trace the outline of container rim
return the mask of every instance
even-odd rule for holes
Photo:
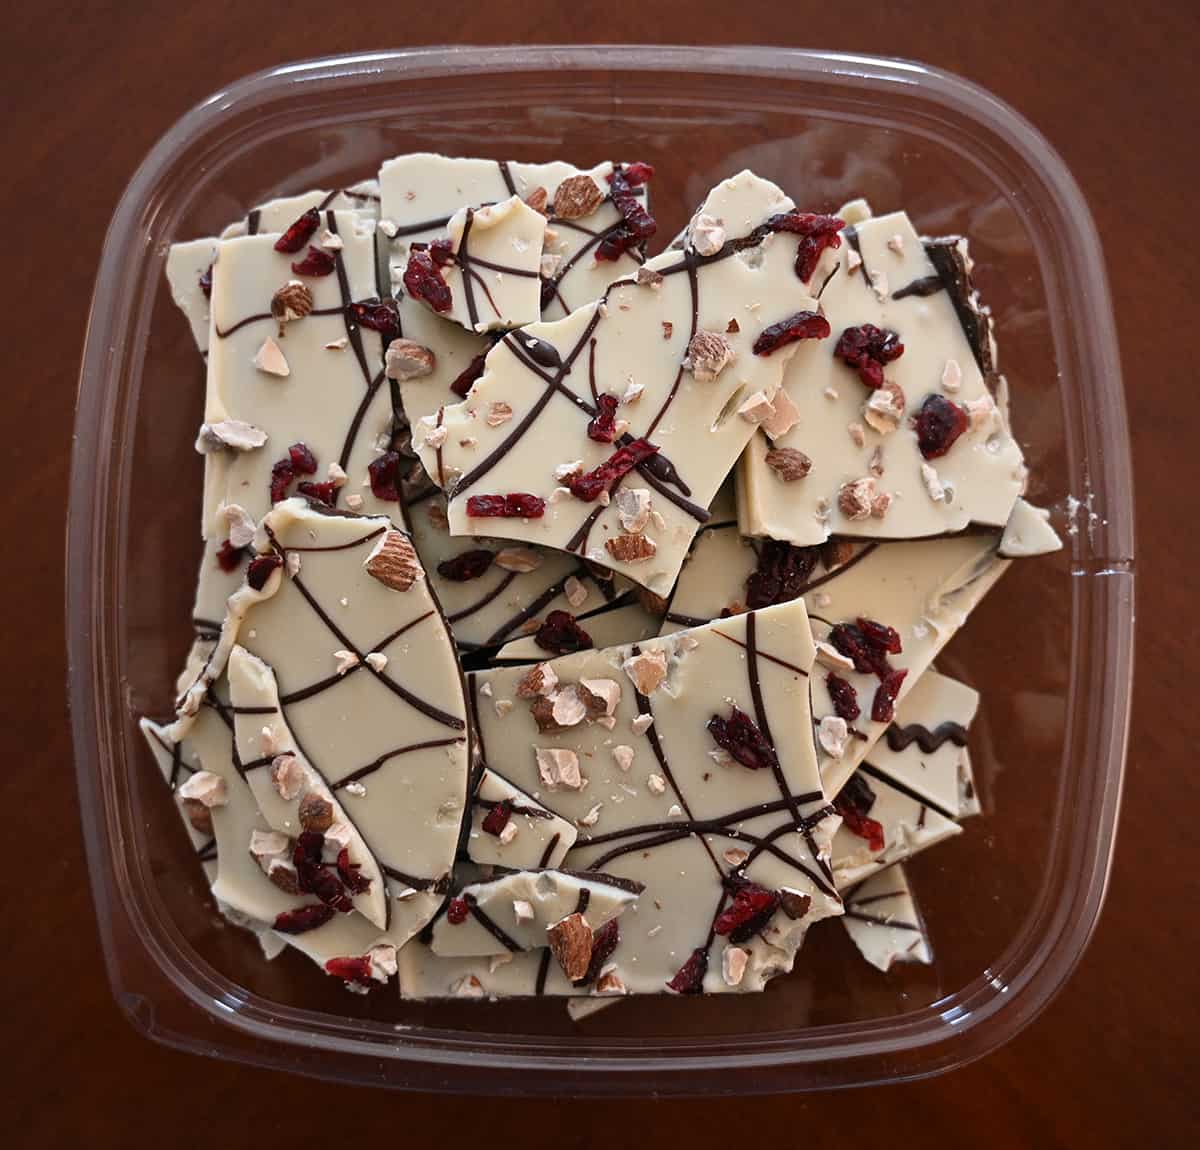
[[[463,1089],[449,1080],[448,1066],[475,1072],[468,1088],[480,1092],[715,1094],[807,1089],[919,1077],[971,1061],[1011,1038],[1044,1008],[1076,965],[1098,920],[1111,863],[1128,731],[1133,638],[1133,527],[1128,429],[1108,285],[1098,235],[1080,190],[1057,153],[1024,118],[985,89],[921,63],[854,54],[752,46],[542,45],[538,46],[437,46],[337,56],[298,62],[255,73],[213,94],[179,119],[153,147],[125,189],[107,231],[87,326],[76,408],[67,532],[66,596],[69,699],[82,822],[106,965],[118,1000],[143,1030],[166,1044],[197,1048],[181,1032],[145,1016],[145,962],[136,971],[117,943],[132,936],[181,997],[253,1041],[232,1048],[206,1043],[209,1052],[282,1068],[380,1083],[379,1060],[393,1064],[385,1084],[412,1089]],[[271,103],[300,85],[319,92],[450,72],[486,74],[561,70],[691,72],[785,77],[863,89],[888,89],[924,106],[963,115],[1017,155],[1056,217],[1057,240],[1079,270],[1073,309],[1090,317],[1095,338],[1078,350],[1092,400],[1074,411],[1085,446],[1083,487],[1108,518],[1091,524],[1073,562],[1073,650],[1084,636],[1106,669],[1083,723],[1070,723],[1063,756],[1105,764],[1085,791],[1079,778],[1067,779],[1078,816],[1095,831],[1058,859],[1067,888],[1033,943],[1026,934],[989,970],[941,1002],[893,1018],[821,1027],[740,1044],[735,1055],[719,1039],[659,1040],[655,1054],[633,1042],[487,1040],[434,1031],[362,1037],[367,1024],[286,1008],[248,994],[200,961],[175,930],[159,934],[131,893],[113,764],[120,756],[122,698],[102,666],[118,635],[117,611],[101,593],[120,566],[104,497],[129,481],[108,450],[124,404],[122,376],[137,348],[130,312],[137,293],[123,277],[127,252],[152,210],[155,188],[180,149],[212,132],[233,112]],[[573,1081],[531,1082],[527,1071],[558,1064],[569,1056]],[[357,1069],[332,1068],[300,1053],[352,1055]],[[730,1081],[730,1067],[757,1072]],[[1085,673],[1072,659],[1072,685]],[[801,1065],[816,1077],[798,1082]]]

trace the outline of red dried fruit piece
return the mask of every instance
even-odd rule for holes
[[[598,262],[615,262],[627,251],[637,248],[639,241],[637,236],[627,224],[621,222],[611,227],[598,244],[595,250],[595,257]]]
[[[565,654],[593,648],[593,641],[589,633],[580,626],[573,615],[566,611],[556,610],[549,613],[534,636],[535,644],[543,649],[558,654]]]
[[[288,450],[290,463],[296,474],[309,475],[316,473],[318,465],[316,457],[308,446],[301,441],[290,446]]]
[[[702,992],[704,978],[708,968],[708,954],[707,947],[697,947],[683,965],[666,985],[669,989],[681,994],[698,994]]]
[[[834,808],[841,817],[846,828],[852,833],[867,840],[872,852],[881,852],[886,844],[882,824],[868,816],[876,800],[875,793],[861,773],[856,773],[847,782],[833,801]]]
[[[287,497],[288,488],[295,477],[295,471],[289,459],[283,459],[276,462],[272,468],[270,484],[270,495],[272,504],[277,503]]]
[[[653,174],[653,168],[647,164],[638,162],[615,170],[609,177],[612,202],[623,217],[622,222],[609,229],[595,249],[595,258],[599,261],[614,261],[624,253],[640,246],[657,232],[657,223],[632,189],[645,183]]]
[[[334,910],[326,905],[320,903],[304,905],[293,910],[281,912],[275,919],[273,926],[276,931],[287,934],[301,934],[322,926],[334,916]]]
[[[248,566],[246,577],[247,584],[254,590],[258,591],[262,590],[273,571],[282,566],[283,562],[282,556],[275,551],[255,557]]]
[[[490,567],[495,557],[492,551],[485,549],[474,549],[459,554],[438,564],[438,573],[448,580],[459,582],[471,581],[482,576]]]
[[[467,516],[472,517],[519,518],[540,518],[544,515],[545,501],[540,497],[526,493],[511,493],[503,495],[492,495],[470,496],[467,501]]]
[[[862,714],[857,701],[857,692],[853,685],[833,672],[826,676],[826,683],[836,714],[850,724]]]
[[[312,890],[323,903],[342,913],[349,913],[353,908],[353,903],[338,875],[331,870],[323,867],[312,878]]]
[[[874,722],[890,723],[894,717],[895,701],[902,684],[908,673],[907,669],[889,669],[886,675],[882,676],[882,680],[874,695],[871,715]]]
[[[371,462],[368,466],[368,476],[371,490],[376,498],[384,501],[399,502],[400,498],[398,487],[400,456],[396,451],[388,451]]]
[[[366,956],[333,957],[324,964],[326,972],[349,983],[369,984],[373,981],[371,963]]]
[[[403,277],[404,287],[413,298],[423,300],[436,312],[441,313],[449,311],[452,305],[452,297],[450,289],[443,279],[439,266],[430,249],[411,251]]]
[[[631,186],[642,186],[654,176],[655,170],[650,163],[636,161],[622,166],[621,170],[626,182]]]
[[[867,324],[846,328],[842,333],[833,351],[834,356],[857,370],[861,381],[872,390],[879,388],[884,382],[883,366],[903,355],[904,346],[896,332]]]
[[[206,270],[199,276],[199,287],[206,299],[211,299],[212,285],[212,275],[215,264],[210,264]]]
[[[779,766],[776,752],[754,721],[737,707],[731,705],[730,717],[725,719],[715,715],[708,721],[707,728],[716,743],[731,754],[736,761],[750,769],[773,768]]]
[[[336,865],[339,877],[348,890],[353,894],[363,893],[369,889],[371,884],[371,879],[361,874],[361,864],[350,862],[348,848],[342,848],[339,852]]]
[[[450,265],[454,260],[454,251],[451,241],[447,238],[440,238],[431,242],[427,248],[434,263],[440,267]]]
[[[969,428],[970,420],[965,410],[944,396],[934,393],[926,398],[914,420],[917,433],[918,445],[924,459],[938,458],[946,454],[957,440]]]
[[[465,899],[460,897],[451,899],[447,907],[446,914],[447,921],[453,925],[458,925],[462,923],[467,919],[469,911]]]
[[[331,481],[318,483],[308,482],[301,482],[297,487],[300,494],[332,506],[336,499],[337,485]]]
[[[352,318],[361,326],[376,331],[387,341],[398,338],[401,333],[401,326],[398,306],[394,300],[380,300],[377,296],[363,301],[350,303],[349,310]]]
[[[828,321],[818,313],[810,311],[801,311],[786,319],[765,328],[756,339],[752,349],[754,354],[762,356],[769,355],[782,346],[801,340],[827,338],[831,331]]]
[[[228,539],[222,543],[216,554],[217,563],[221,570],[228,572],[233,572],[240,566],[247,552],[247,547],[234,547]]]
[[[300,251],[315,232],[320,223],[320,212],[315,208],[310,208],[305,212],[286,229],[274,244],[274,250],[281,253],[293,254]]]
[[[882,676],[889,669],[884,651],[871,642],[857,626],[853,624],[839,623],[831,629],[828,638],[836,650],[854,662],[855,670],[861,673]]]
[[[587,434],[589,438],[597,442],[610,443],[615,439],[615,418],[619,400],[617,396],[609,394],[601,394],[597,400],[597,414],[589,422],[587,426]]]
[[[791,212],[772,216],[766,224],[772,231],[796,234],[801,237],[795,260],[795,270],[800,279],[807,281],[812,277],[821,253],[828,248],[838,249],[841,242],[839,232],[845,225],[843,220],[834,216],[799,212]]]
[[[455,394],[461,397],[465,397],[473,385],[482,375],[484,371],[487,352],[485,351],[473,358],[468,365],[455,379],[450,385],[450,390]]]
[[[752,610],[793,600],[799,596],[817,563],[820,551],[818,546],[800,548],[775,540],[764,540],[760,549],[756,568],[746,580],[746,604]]]
[[[763,928],[780,905],[780,896],[778,892],[769,890],[752,883],[744,882],[735,887],[732,903],[716,918],[713,929],[716,934],[729,937],[730,942],[739,943],[749,939]]]
[[[504,800],[497,803],[487,814],[483,820],[481,826],[483,831],[494,836],[499,836],[511,818],[512,810],[512,805],[510,801]]]
[[[297,262],[292,263],[291,267],[294,274],[311,277],[325,277],[334,271],[336,264],[334,255],[315,247],[310,246],[304,258]]]
[[[874,648],[879,651],[891,654],[898,654],[902,652],[901,638],[898,632],[892,627],[864,617],[858,617],[856,621],[858,627],[867,642]]]
[[[577,987],[589,985],[598,978],[601,970],[614,952],[620,941],[619,925],[617,919],[612,919],[593,932],[592,949],[587,970],[583,977],[574,981],[573,985]]]
[[[621,447],[607,460],[591,471],[568,479],[568,486],[573,496],[585,502],[593,502],[617,480],[659,451],[659,447],[644,439],[636,439]]]

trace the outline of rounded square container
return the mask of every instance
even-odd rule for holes
[[[255,75],[210,98],[164,135],[130,183],[109,230],[97,281],[80,381],[71,500],[68,581],[71,704],[84,826],[106,961],[119,1006],[151,1038],[186,1049],[338,1079],[423,1089],[524,1094],[743,1093],[807,1089],[918,1076],[959,1065],[994,1048],[1030,1021],[1071,972],[1098,917],[1111,856],[1126,736],[1133,635],[1132,504],[1127,434],[1114,329],[1098,238],[1079,192],[1057,156],[1025,121],[979,88],[928,67],[897,61],[771,48],[596,47],[421,49],[315,61]],[[251,937],[220,920],[134,723],[138,713],[163,713],[188,642],[190,599],[197,557],[201,464],[190,448],[202,411],[203,369],[162,279],[168,242],[212,233],[270,195],[370,177],[382,159],[412,149],[516,159],[644,159],[658,167],[653,192],[662,238],[676,233],[711,183],[746,166],[778,182],[804,207],[822,211],[862,194],[880,211],[906,207],[923,233],[970,235],[979,285],[996,314],[1002,366],[1012,384],[1014,425],[1033,472],[1031,498],[1068,511],[1068,548],[1057,556],[1016,564],[940,662],[984,693],[972,743],[986,813],[955,840],[913,861],[910,872],[935,940],[936,965],[882,975],[862,962],[837,924],[815,927],[793,973],[758,996],[625,1002],[574,1026],[559,1002],[402,1004],[392,994],[352,997],[293,953],[266,964]]]

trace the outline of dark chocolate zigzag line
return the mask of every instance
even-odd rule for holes
[[[392,759],[412,752],[454,745],[465,741],[465,736],[451,738],[428,740],[403,746],[384,753],[368,764],[351,772],[335,783],[330,784],[330,790],[336,791],[362,779],[379,770]]]
[[[366,664],[368,670],[385,686],[415,709],[437,722],[454,729],[465,729],[464,721],[425,701],[408,690],[385,673]],[[344,647],[356,655],[363,664],[364,656],[337,625],[303,584],[297,574],[292,579],[292,583],[305,599],[313,610]]]
[[[885,735],[889,748],[895,752],[903,751],[915,741],[923,753],[932,754],[941,748],[948,741],[959,747],[965,747],[968,742],[968,733],[966,728],[957,722],[948,720],[941,723],[932,731],[926,725],[914,723],[901,726],[894,724],[887,728]]]

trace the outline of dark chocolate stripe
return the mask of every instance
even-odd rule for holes
[[[945,285],[939,275],[932,275],[918,278],[891,293],[892,300],[898,300],[910,297],[928,297],[944,289]]]
[[[510,952],[522,952],[526,949],[508,934],[479,906],[475,896],[464,892],[462,898],[472,916],[494,937]]]
[[[900,792],[923,808],[928,807],[950,820],[957,821],[957,817],[937,804],[932,802],[899,780],[892,777],[868,762],[861,762],[857,769],[875,780]]]
[[[805,678],[809,677],[809,672],[806,670],[779,658],[762,652],[756,652],[757,657],[780,666]],[[748,645],[719,629],[714,628],[713,633],[744,649],[750,650]],[[749,633],[749,622],[747,629]],[[750,618],[754,618],[752,613]]]
[[[916,924],[891,920],[881,916],[860,913],[847,908],[844,912],[845,918],[870,924],[917,932],[921,933],[921,927]]]
[[[353,318],[350,306],[354,301],[350,290],[348,277],[341,249],[333,250],[336,273],[342,300],[345,329],[359,364],[366,384],[369,389],[373,376],[367,362],[366,355],[359,326]],[[338,230],[334,211],[326,211],[326,227],[332,234],[337,235]]]
[[[417,890],[427,890],[438,887],[442,880],[410,875],[393,867],[380,863],[380,869],[386,876]]]
[[[310,546],[291,546],[279,548],[285,552],[314,553],[335,552],[353,549],[372,539],[376,538],[387,530],[387,527],[381,526],[354,540],[341,544],[316,547]]]
[[[548,948],[543,948],[539,964],[535,985],[535,994],[539,996],[543,995],[545,991],[545,987],[551,958],[551,954]]]
[[[519,612],[503,624],[481,645],[486,647],[500,643],[525,621],[532,618],[564,591],[566,579],[573,575],[578,578],[591,577],[586,567],[582,566],[544,591]]]
[[[465,736],[424,741],[403,746],[384,753],[368,764],[351,772],[335,783],[331,783],[331,790],[339,790],[372,774],[392,759],[412,752],[454,745],[465,742]]]
[[[342,445],[338,460],[339,464],[343,471],[347,469],[352,451],[363,421],[368,410],[385,378],[384,370],[382,367],[375,377],[369,381],[367,388],[353,416]]]
[[[520,195],[511,174],[509,163],[504,160],[498,160],[497,164],[500,175],[510,195]]]
[[[486,764],[487,756],[483,735],[483,728],[479,717],[478,696],[478,676],[476,672],[471,672],[466,675],[466,692],[469,716],[471,720],[471,727],[474,731],[476,744],[478,748],[480,760]],[[468,801],[467,806],[469,809],[471,791],[468,791]]]
[[[552,857],[555,849],[560,841],[561,837],[560,832],[556,832],[547,843],[539,860],[539,867],[543,868],[547,866],[550,858]]]
[[[260,209],[255,208],[250,211],[247,216],[247,235],[256,235],[259,230],[261,215]]]
[[[968,742],[968,733],[965,727],[955,721],[944,721],[932,731],[923,724],[915,723],[899,726],[893,724],[887,728],[885,735],[889,748],[895,752],[903,751],[915,741],[923,753],[932,754],[941,748],[948,741],[959,747],[965,747]]]
[[[695,250],[689,247],[684,251],[684,260],[688,279],[691,303],[691,322],[688,343],[689,347],[698,330],[699,290]],[[644,438],[650,438],[671,405],[676,395],[682,379],[684,370],[682,360],[671,388],[644,434]]]
[[[467,606],[447,617],[447,622],[452,624],[476,614],[506,591],[513,581],[517,578],[518,572],[508,571],[495,587],[474,603]]]
[[[218,851],[217,844],[215,837],[202,844],[197,850],[197,857],[202,862],[216,860]]]

